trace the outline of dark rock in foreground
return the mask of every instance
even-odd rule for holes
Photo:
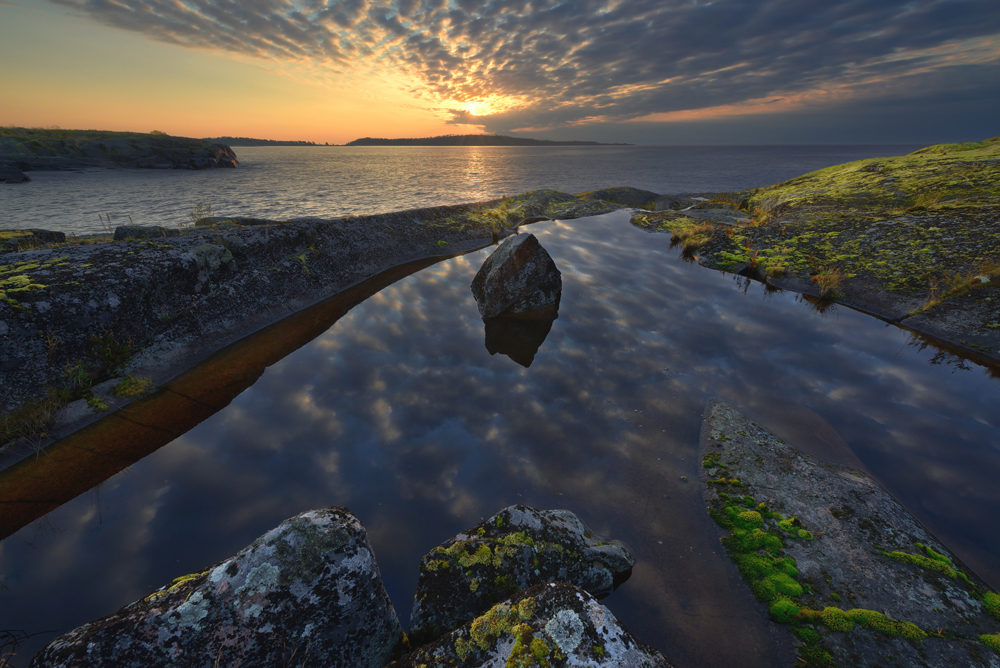
[[[472,282],[471,288],[481,315],[484,320],[504,315],[525,316],[536,314],[543,314],[550,317],[552,309],[557,309],[561,293],[561,275],[553,260],[532,234],[508,237],[486,260]]]
[[[393,668],[418,668],[426,666],[462,666],[470,668],[490,666],[548,666],[552,667],[577,666],[628,668],[671,668],[660,653],[637,640],[611,613],[586,591],[565,583],[550,583],[537,585],[490,609],[459,629],[403,657],[400,661],[389,665]]]
[[[719,401],[708,404],[701,444],[710,515],[728,532],[722,543],[757,598],[768,605],[773,619],[796,636],[801,665],[870,667],[881,666],[1000,666],[1000,596],[993,592],[868,475],[856,469],[817,462],[784,443],[734,409]]]
[[[383,584],[365,531],[359,520],[343,507],[302,513],[269,532],[234,557],[202,572],[186,576],[109,616],[83,626],[49,643],[29,664],[34,668],[62,666],[104,666],[147,668],[158,666],[254,666],[317,665],[348,668],[382,668],[392,657],[402,641],[402,631]]]
[[[619,579],[628,574],[634,563],[632,555],[621,542],[598,539],[572,512],[564,510],[536,510],[520,504],[506,508],[482,523],[452,538],[425,555],[420,565],[420,574],[410,620],[410,637],[415,644],[422,644],[466,623],[514,593],[540,583],[558,581],[571,583],[599,596],[610,593]]]

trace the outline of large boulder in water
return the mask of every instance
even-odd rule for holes
[[[486,260],[473,280],[471,287],[481,316],[485,320],[503,315],[529,317],[550,317],[558,307],[561,293],[561,275],[553,260],[532,234],[520,234],[506,238]]]
[[[402,630],[381,579],[367,535],[359,520],[344,508],[331,508],[303,513],[281,524],[232,558],[196,574],[185,576],[112,614],[55,639],[33,658],[31,667],[112,666],[119,668],[241,666],[248,668],[307,664],[348,668],[380,668],[393,658],[402,641]]]
[[[425,555],[422,561],[410,621],[410,639],[417,644],[427,642],[472,620],[516,592],[540,583],[557,581],[570,583],[599,596],[607,595],[630,574],[634,560],[629,550],[620,542],[603,539],[594,535],[575,514],[567,510],[538,510],[522,505],[515,505],[504,509],[484,522],[455,536]]]
[[[535,586],[489,609],[469,623],[432,643],[419,648],[386,668],[419,668],[429,666],[462,666],[466,668],[505,666],[587,666],[594,668],[670,668],[670,664],[659,652],[638,640],[603,606],[590,593],[565,583],[550,583]]]

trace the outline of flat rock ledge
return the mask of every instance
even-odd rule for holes
[[[415,645],[423,644],[472,620],[514,593],[541,583],[557,581],[570,583],[597,596],[609,595],[614,587],[630,574],[634,559],[626,546],[618,541],[603,539],[593,534],[575,514],[567,510],[537,510],[521,504],[505,508],[487,520],[453,537],[425,555],[420,565],[420,573],[410,619],[410,640]]]
[[[773,620],[794,636],[799,656],[794,665],[878,667],[1000,666],[1000,598],[869,476],[855,469],[818,462],[785,443],[724,402],[712,400],[707,407],[701,435],[701,451],[709,512],[723,530],[722,544],[758,600],[768,606]]]
[[[253,666],[320,665],[332,668],[380,668],[398,654],[404,635],[381,579],[368,537],[360,521],[345,508],[332,508],[302,513],[273,529],[237,555],[203,571],[183,577],[112,614],[53,640],[32,659],[30,668],[82,666],[115,666],[119,668],[150,668],[160,666]]]
[[[493,607],[460,628],[390,664],[389,668],[423,668],[433,666],[459,666],[470,668],[506,666],[512,668],[547,667],[670,668],[670,664],[660,653],[639,641],[594,597],[580,588],[564,583],[538,584]]]

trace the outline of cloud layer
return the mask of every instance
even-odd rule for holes
[[[833,106],[844,102],[988,88],[1000,72],[1000,6],[993,0],[888,0],[877,3],[855,0],[805,4],[792,0],[574,0],[517,0],[510,2],[468,0],[125,0],[50,0],[108,25],[142,33],[156,40],[191,47],[222,50],[259,58],[307,63],[337,73],[392,74],[429,107],[450,110],[453,122],[481,124],[492,130],[534,129],[637,120],[667,121]]]

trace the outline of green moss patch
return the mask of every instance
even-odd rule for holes
[[[125,377],[122,381],[111,390],[111,395],[121,398],[129,399],[141,397],[149,392],[153,387],[153,383],[151,379],[147,377],[137,377],[129,375]]]
[[[770,187],[719,195],[718,202],[702,204],[713,206],[727,205],[740,207],[745,221],[715,225],[715,230],[699,248],[699,261],[708,266],[732,272],[748,266],[756,274],[774,278],[791,277],[809,280],[824,299],[866,299],[851,286],[860,286],[897,295],[901,303],[920,304],[898,317],[922,313],[969,294],[979,299],[1000,299],[1000,137],[983,141],[933,146],[905,156],[862,160],[819,170]],[[695,222],[673,211],[635,214],[632,223],[647,229],[673,232]]]

